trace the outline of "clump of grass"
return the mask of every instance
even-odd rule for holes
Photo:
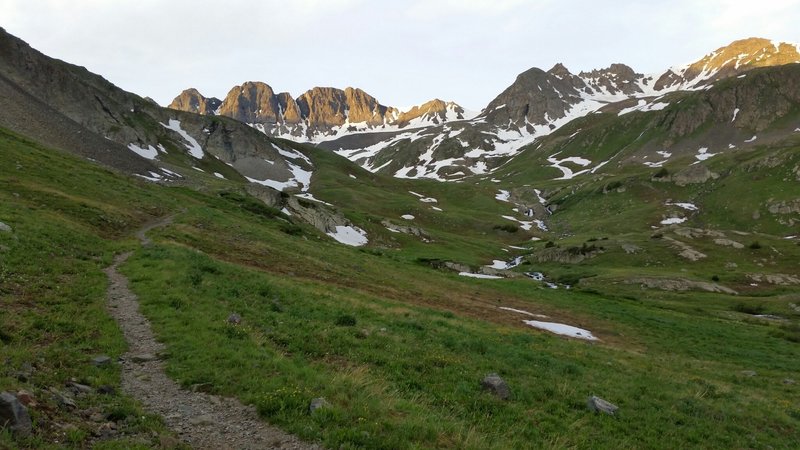
[[[516,233],[519,229],[520,228],[516,225],[510,224],[504,224],[500,225],[495,225],[492,229],[511,233]]]
[[[764,313],[765,309],[764,305],[760,304],[755,305],[751,304],[741,303],[737,303],[733,308],[733,310],[739,312],[752,315],[759,315]]]
[[[335,321],[335,324],[339,326],[355,326],[357,322],[356,318],[352,315],[348,314],[345,314],[338,316]]]
[[[663,178],[669,175],[669,170],[665,167],[663,167],[657,171],[652,177],[658,179]]]

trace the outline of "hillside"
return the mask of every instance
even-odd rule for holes
[[[217,112],[225,106],[249,115],[260,104],[257,120],[287,122],[289,99],[257,83],[233,90],[235,102],[186,93],[177,100],[186,111],[162,108],[76,66],[47,57],[4,32],[0,44],[0,128],[0,334],[4,364],[0,370],[0,390],[24,401],[31,427],[0,430],[0,448],[186,448],[211,434],[245,448],[263,448],[247,431],[216,432],[240,409],[295,436],[268,445],[382,449],[635,448],[793,448],[800,439],[797,398],[800,286],[798,225],[800,221],[800,64],[754,67],[772,56],[754,57],[745,74],[730,66],[724,48],[700,61],[725,76],[692,75],[696,69],[676,70],[692,88],[598,104],[596,110],[537,134],[528,146],[486,134],[491,121],[508,122],[501,110],[530,100],[519,83],[507,103],[471,120],[451,120],[452,104],[436,100],[396,117],[408,127],[439,119],[441,125],[380,133],[353,133],[327,144],[349,142],[353,149],[338,151],[275,137]],[[142,313],[131,322],[149,326],[163,348],[142,354],[140,341],[129,338],[117,302],[125,285]],[[589,88],[610,91],[612,84],[648,79],[616,64],[606,72],[577,76],[598,80]],[[370,105],[358,114],[387,113],[363,91],[319,90],[317,98]],[[153,383],[162,376],[213,414],[158,398]],[[531,69],[518,82],[569,77],[562,66],[548,72]],[[488,154],[465,156],[461,140],[481,138]],[[599,413],[595,396],[618,407],[614,414]],[[302,101],[294,100],[302,121],[312,117]]]

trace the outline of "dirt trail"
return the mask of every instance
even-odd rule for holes
[[[128,352],[123,355],[122,370],[122,389],[142,403],[148,411],[161,415],[169,427],[186,443],[197,449],[322,449],[317,445],[306,443],[293,436],[262,421],[252,406],[245,406],[235,399],[184,390],[164,373],[164,364],[157,356],[165,347],[155,339],[148,320],[139,311],[137,298],[128,287],[128,280],[116,270],[130,257],[131,252],[117,255],[112,266],[105,269],[110,282],[107,294],[109,311],[118,323],[129,346]],[[170,224],[171,216],[147,224],[135,234],[145,246],[152,243],[144,234],[153,228]]]

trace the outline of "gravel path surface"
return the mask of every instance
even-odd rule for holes
[[[107,294],[109,311],[118,323],[129,345],[129,351],[123,355],[122,370],[122,389],[142,403],[148,411],[161,415],[170,429],[174,431],[182,441],[198,449],[322,449],[317,445],[304,442],[289,434],[262,421],[253,406],[244,406],[237,399],[184,390],[164,373],[164,363],[157,357],[164,349],[164,345],[156,341],[148,320],[139,312],[137,296],[128,289],[128,280],[116,269],[130,257],[131,252],[117,255],[112,266],[105,269],[110,282]],[[136,233],[143,245],[150,245],[150,240],[144,235],[148,230],[171,223],[171,216],[147,225]]]

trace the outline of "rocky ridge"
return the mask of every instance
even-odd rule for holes
[[[271,86],[263,82],[249,81],[231,88],[224,100],[217,104],[214,98],[205,98],[194,88],[186,89],[170,103],[169,108],[209,115],[226,116],[248,124],[267,135],[307,142],[319,142],[354,133],[389,131],[438,125],[450,121],[469,119],[474,115],[455,103],[435,99],[403,111],[397,108],[383,105],[374,97],[360,89],[349,87],[342,89],[330,87],[315,87],[295,98],[288,92],[276,93]]]
[[[376,141],[366,136],[356,138],[349,136],[319,144],[360,164],[367,169],[409,178],[458,179],[466,175],[488,173],[518,153],[520,149],[549,134],[578,118],[597,112],[620,114],[663,110],[671,104],[671,94],[711,89],[717,81],[733,78],[742,78],[753,69],[793,64],[800,61],[797,45],[752,38],[734,42],[707,55],[693,63],[668,69],[661,73],[644,75],[623,64],[613,64],[607,68],[574,74],[560,63],[546,71],[535,67],[525,71],[505,90],[487,105],[477,117],[467,121],[453,122],[418,130],[414,133],[393,133]],[[760,115],[750,104],[739,105],[734,97],[724,109],[725,121],[730,122],[737,107],[741,110],[741,120],[731,126],[740,127],[747,123],[747,115]],[[702,114],[696,118],[688,118],[685,113],[676,112],[680,117],[671,128],[680,136],[688,134],[678,127],[685,122],[690,128],[708,118],[710,111],[696,111]],[[759,128],[766,127],[767,121],[756,122]]]

